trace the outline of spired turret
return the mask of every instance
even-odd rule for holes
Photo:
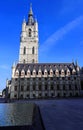
[[[76,67],[77,73],[80,73],[80,68],[78,64],[78,63],[77,59],[75,63]]]
[[[20,37],[20,41],[24,41],[24,39],[26,36],[26,22],[24,18],[22,25],[22,31]]]
[[[12,79],[15,75],[15,71],[16,67],[15,61],[12,66]]]
[[[22,32],[24,32],[26,27],[26,24],[25,17],[22,24]]]
[[[35,37],[38,37],[38,23],[36,18],[34,25],[34,33]]]

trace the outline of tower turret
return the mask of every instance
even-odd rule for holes
[[[36,18],[34,25],[34,33],[35,37],[38,37],[38,23]]]
[[[15,73],[16,66],[15,61],[12,66],[12,79],[14,77]]]
[[[26,27],[26,24],[25,17],[22,24],[22,32],[24,32]]]

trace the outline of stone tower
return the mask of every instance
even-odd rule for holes
[[[32,5],[30,5],[30,10],[28,16],[28,21],[26,22],[24,18],[22,25],[22,30],[20,40],[20,44],[19,59],[19,63],[38,63],[38,39],[39,41],[38,36],[38,25],[37,20],[34,19],[32,8]]]

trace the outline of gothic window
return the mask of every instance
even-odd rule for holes
[[[71,92],[69,96],[72,97],[72,93]]]
[[[15,85],[14,90],[17,91],[17,86],[16,87]]]
[[[41,90],[41,85],[39,85],[39,90]]]
[[[63,90],[67,89],[66,88],[64,84],[63,86]]]
[[[33,90],[35,90],[35,85],[33,85]]]
[[[29,94],[28,95],[27,93],[26,98],[29,98]]]
[[[57,97],[60,97],[60,93],[57,93]]]
[[[64,77],[62,77],[62,80],[64,80]]]
[[[72,88],[70,84],[69,86],[69,90],[73,89]]]
[[[41,97],[41,93],[39,93],[40,98]]]
[[[46,92],[45,95],[46,98],[48,96]]]
[[[63,96],[66,97],[66,93],[64,93]]]
[[[76,80],[76,77],[74,77],[74,80]]]
[[[27,91],[29,91],[29,86],[27,86]]]
[[[25,56],[26,52],[26,47],[24,47],[23,53]]]
[[[25,75],[27,75],[27,71],[25,71]]]
[[[35,94],[33,94],[34,99],[35,98]]]
[[[79,89],[78,88],[76,84],[75,85],[75,90]]]
[[[52,84],[51,86],[51,90],[54,90],[54,88]]]
[[[57,77],[57,80],[59,80],[59,77]]]
[[[15,78],[15,81],[17,81],[17,78]]]
[[[47,85],[45,85],[45,90],[47,90]]]
[[[23,85],[22,87],[21,85],[21,91],[25,90],[24,89]]]
[[[57,85],[57,90],[60,90],[60,88],[58,84]]]
[[[35,52],[34,46],[32,49],[32,54],[36,53]]]
[[[31,37],[32,33],[31,29],[29,29],[29,37]]]
[[[21,93],[20,98],[23,99],[23,94],[22,95]]]
[[[14,98],[17,98],[17,94],[16,95],[15,93]]]
[[[54,95],[54,93],[51,93],[51,97],[55,96]]]

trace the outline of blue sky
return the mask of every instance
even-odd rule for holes
[[[32,3],[34,15],[37,19],[39,24],[39,62],[72,62],[72,58],[75,61],[77,59],[80,66],[80,67],[83,66],[83,0],[33,0],[2,0],[4,1],[0,1],[0,89],[1,91],[4,87],[5,89],[6,82],[6,78],[11,79],[11,68],[14,61],[18,62],[19,53],[20,41],[20,36],[23,18],[25,17],[27,21],[29,9],[30,3]]]

